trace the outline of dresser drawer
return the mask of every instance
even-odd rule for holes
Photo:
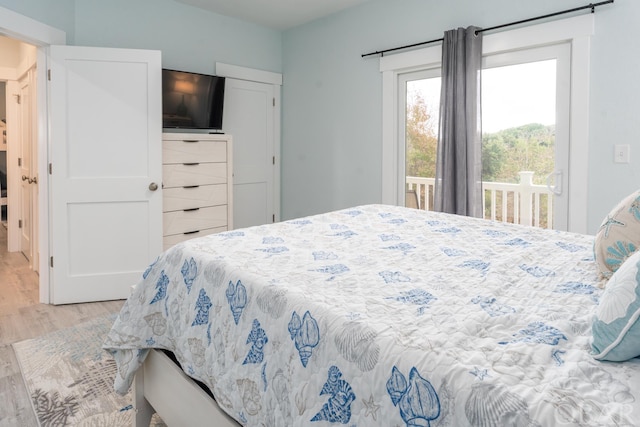
[[[191,210],[172,211],[163,213],[163,235],[167,235],[178,234],[188,232],[199,231],[211,228],[223,227],[227,227],[227,205],[218,206],[199,208]]]
[[[227,231],[227,227],[217,227],[198,231],[198,232],[176,234],[163,237],[163,250],[167,251],[166,250],[178,243],[191,239],[208,235],[225,231]]]
[[[226,141],[196,140],[165,140],[163,142],[163,164],[174,163],[205,162],[227,162],[227,145]]]
[[[173,164],[163,165],[163,184],[164,188],[180,187],[200,185],[223,184],[227,182],[227,163],[197,163],[195,164]]]
[[[223,184],[207,185],[192,187],[187,187],[165,188],[163,191],[163,211],[172,211],[227,204],[227,185]]]

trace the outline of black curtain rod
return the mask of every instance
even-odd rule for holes
[[[491,27],[477,30],[476,34],[483,32],[521,24],[565,14],[587,9],[591,9],[591,13],[595,13],[595,8],[607,4],[614,3],[614,0],[607,0],[596,3],[592,3],[583,6],[531,18]],[[441,42],[445,39],[439,38],[431,40],[393,48],[363,54],[360,56],[364,57],[376,55],[384,56],[384,54],[393,51],[411,48],[423,45]]]

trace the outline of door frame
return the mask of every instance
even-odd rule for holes
[[[570,167],[570,150],[571,138],[570,134],[571,118],[571,51],[572,51],[570,42],[565,41],[543,46],[483,56],[482,66],[483,70],[497,67],[530,63],[541,61],[556,60],[556,100],[555,107],[556,113],[555,132],[554,168],[551,173],[554,177],[553,193],[548,196],[553,198],[553,215],[552,222],[554,230],[568,230],[569,220],[569,193],[568,188],[571,184]],[[570,188],[574,190],[575,186]]]
[[[48,172],[49,154],[48,122],[47,85],[47,48],[51,45],[66,45],[66,33],[60,30],[0,6],[0,34],[37,46],[37,56],[36,60],[37,74],[36,80],[37,126],[38,135],[37,174],[39,180],[38,203],[38,250],[40,254],[38,267],[39,275],[39,299],[41,303],[50,303],[50,292],[49,288],[50,280],[49,262],[50,257],[49,244],[49,176]]]
[[[569,130],[570,135],[569,148],[570,153],[568,177],[569,210],[567,229],[572,232],[587,233],[587,171],[589,137],[588,132],[589,104],[589,82],[590,38],[594,33],[594,16],[589,14],[486,35],[483,40],[483,55],[552,44],[565,41],[571,44],[571,106]],[[403,203],[404,195],[399,192],[398,175],[399,154],[397,96],[399,74],[425,68],[441,62],[441,45],[381,57],[379,65],[382,78],[382,182],[380,183],[382,203],[396,205]]]
[[[281,88],[283,81],[282,74],[273,72],[216,62],[216,75],[240,80],[244,80],[273,85],[275,102],[273,130],[274,128],[274,154],[275,158],[274,162],[273,193],[273,205],[275,220],[274,222],[279,222],[281,217],[281,202],[280,198],[281,178],[281,96]]]

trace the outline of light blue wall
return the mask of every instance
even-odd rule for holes
[[[280,72],[282,67],[281,32],[209,12],[171,0],[76,0],[76,27],[74,44],[78,45],[157,49],[162,51],[163,67],[204,73],[215,73],[215,61],[276,72]]]
[[[376,58],[362,59],[362,53],[438,38],[446,29],[471,25],[487,27],[589,4],[583,0],[517,2],[502,0],[401,0],[374,0],[350,10],[286,31],[283,38],[284,59],[282,169],[282,216],[289,218],[381,200],[381,76]],[[594,233],[605,215],[619,200],[640,187],[640,85],[640,39],[636,35],[637,24],[640,20],[640,2],[636,0],[616,0],[614,4],[601,7],[596,13],[596,28],[591,51],[591,119],[586,125],[590,130],[589,151],[588,211],[588,231]],[[631,165],[613,164],[613,146],[616,142],[631,144]]]
[[[283,33],[204,11],[170,0],[0,0],[0,5],[65,31],[69,44],[156,49],[163,51],[163,66],[205,73],[215,72],[215,61],[284,73],[282,124],[282,215],[284,219],[381,200],[381,76],[376,58],[361,59],[362,53],[441,37],[444,30],[460,26],[476,25],[486,27],[587,4],[585,0],[542,0],[518,3],[508,0],[376,0]],[[596,33],[592,40],[591,61],[591,112],[589,134],[588,220],[589,232],[595,232],[603,217],[616,202],[640,186],[640,130],[637,125],[640,114],[640,41],[634,30],[640,20],[640,0],[617,0],[614,4],[599,8],[596,14]],[[631,144],[631,164],[613,164],[613,146],[616,142]]]
[[[209,12],[171,0],[0,0],[1,6],[67,32],[67,44],[85,46],[135,48],[161,50],[163,67],[205,73],[215,73],[215,61],[276,72],[280,72],[282,65],[282,32]]]
[[[0,0],[0,6],[18,13],[66,32],[68,44],[73,39],[74,29],[74,8],[75,0]]]
[[[603,218],[618,201],[633,191],[640,188],[640,39],[637,33],[637,29],[640,22],[640,0],[616,0],[613,6],[607,10],[596,14],[596,35],[592,40],[589,163],[590,176],[588,181],[589,201],[589,219],[590,231],[595,232]],[[613,144],[629,144],[631,148],[631,164],[613,164]]]

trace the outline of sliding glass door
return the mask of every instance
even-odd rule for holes
[[[570,51],[568,43],[486,56],[483,60],[482,91],[483,163],[484,211],[485,218],[548,228],[567,229],[567,175],[569,155]],[[440,67],[398,74],[399,140],[405,142],[399,146],[399,171],[405,181],[405,205],[429,210],[433,208],[433,192],[439,123]]]

